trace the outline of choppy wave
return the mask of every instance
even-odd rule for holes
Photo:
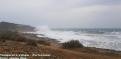
[[[46,27],[45,29],[44,27],[44,30],[40,28],[39,27],[40,30],[35,33],[42,34],[45,36],[37,35],[40,37],[47,37],[56,39],[60,41],[61,42],[65,42],[71,40],[79,40],[84,46],[91,47],[103,48],[107,49],[120,50],[121,52],[121,32],[119,31],[118,31],[112,32],[114,31],[110,32],[112,31],[108,32],[106,31],[104,32],[103,30],[103,33],[100,33],[96,32],[98,33],[94,32],[96,33],[85,31],[87,30],[83,31],[79,30],[81,31],[76,31],[70,30],[72,31],[68,30],[70,31],[64,30],[50,30],[50,29]],[[93,31],[95,31],[94,29]]]

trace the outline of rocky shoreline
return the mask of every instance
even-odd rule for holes
[[[93,47],[86,47],[70,48],[62,48],[62,43],[58,43],[60,42],[55,39],[53,39],[46,37],[39,37],[35,36],[38,34],[35,34],[21,33],[9,32],[9,35],[11,35],[7,37],[9,38],[3,38],[6,40],[4,41],[0,41],[1,45],[0,43],[0,53],[11,54],[9,53],[13,54],[15,53],[19,54],[20,53],[24,54],[29,53],[31,54],[36,53],[41,53],[39,54],[44,53],[51,54],[55,56],[58,56],[58,58],[66,59],[70,59],[72,57],[73,57],[72,59],[81,59],[79,58],[84,59],[120,59],[121,57],[121,52],[119,51],[110,50],[106,49],[102,49]],[[10,37],[13,36],[14,35],[14,37]],[[0,37],[2,39],[3,37]],[[1,35],[3,35],[2,33]],[[5,33],[4,35],[6,35]],[[8,35],[8,32],[7,33]]]
[[[24,36],[29,38],[33,38],[33,39],[46,41],[51,43],[53,47],[54,44],[54,47],[58,47],[61,46],[61,43],[58,43],[60,42],[55,39],[50,38],[46,37],[37,37],[37,35],[43,35],[41,34],[36,34],[24,33]],[[110,54],[114,54],[121,55],[121,51],[119,51],[108,49],[99,48],[93,47],[86,47],[84,48],[93,52],[96,52]]]

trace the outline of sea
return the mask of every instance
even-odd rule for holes
[[[35,33],[39,34],[43,34],[41,35],[36,35],[39,37],[46,37],[55,39],[59,41],[61,42],[59,43],[63,43],[71,40],[79,40],[81,44],[82,43],[84,46],[89,47],[94,47],[98,48],[109,49],[119,51],[121,51],[121,29],[117,29],[113,28],[114,29],[110,28],[92,28],[94,29],[90,28],[92,29],[88,28],[79,28],[81,29],[73,28],[54,29],[46,28],[42,29],[44,28],[39,28],[39,30]]]

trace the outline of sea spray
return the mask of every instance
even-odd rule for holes
[[[46,26],[47,27],[39,27],[38,31],[35,33],[42,34],[45,36],[37,35],[39,37],[47,37],[51,38],[56,39],[61,42],[66,42],[72,40],[78,40],[85,46],[91,47],[102,48],[106,49],[119,50],[121,51],[121,31],[110,31],[113,29],[110,29],[106,30],[108,29],[104,30],[106,29],[102,30],[98,29],[93,29],[93,32],[91,28],[91,31],[90,29],[86,30],[81,30],[81,29],[78,31],[73,30],[75,29],[71,30],[53,30]]]

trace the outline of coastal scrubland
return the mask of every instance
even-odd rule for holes
[[[55,39],[44,37],[37,37],[36,34],[24,33],[20,32],[22,31],[4,30],[0,30],[0,53],[36,53],[34,52],[39,53],[44,53],[51,54],[57,57],[59,58],[58,59],[61,59],[121,59],[121,52],[119,51],[110,50],[106,49],[102,49],[93,47],[86,47],[77,40],[72,40],[67,42],[61,43],[60,43]],[[57,59],[58,58],[55,58],[56,59]]]

